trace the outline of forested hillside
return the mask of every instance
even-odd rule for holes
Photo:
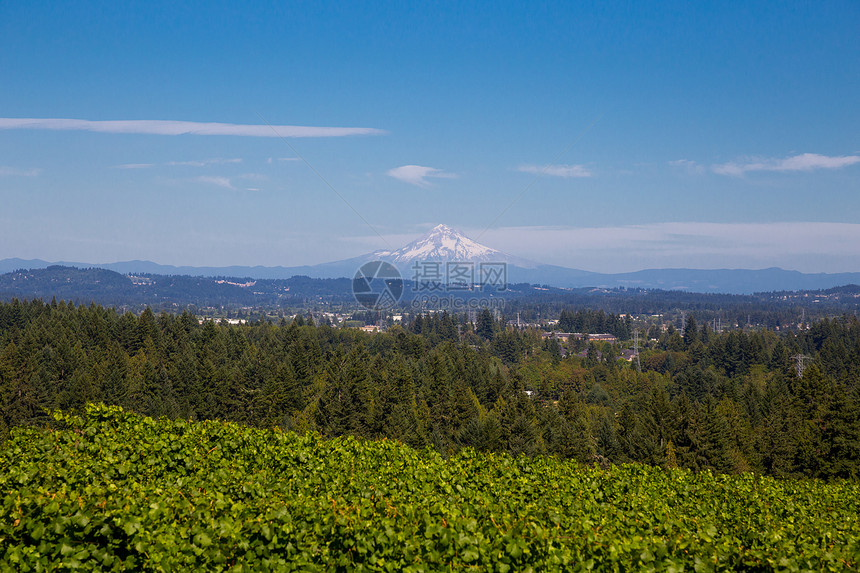
[[[585,288],[565,289],[521,283],[506,283],[504,290],[488,293],[481,290],[429,291],[413,283],[408,275],[404,277],[404,291],[398,305],[387,314],[433,310],[464,312],[487,308],[502,310],[511,319],[519,316],[526,322],[554,319],[573,307],[621,315],[662,315],[680,317],[682,313],[695,313],[700,322],[718,321],[726,325],[748,325],[773,329],[796,328],[799,323],[860,312],[860,286],[850,285],[824,290],[789,292],[767,292],[750,295],[736,295],[635,288]],[[264,279],[145,274],[127,275],[100,268],[81,269],[54,265],[44,269],[19,270],[0,275],[0,302],[35,298],[63,300],[80,304],[112,305],[138,313],[148,307],[156,311],[179,312],[188,308],[212,316],[257,316],[261,313],[280,314],[311,310],[345,313],[364,310],[355,300],[350,279],[316,279],[297,275],[289,279]]]
[[[483,312],[474,325],[442,312],[378,334],[297,323],[274,325],[266,321],[245,325],[200,324],[192,314],[121,313],[103,307],[17,301],[0,305],[0,425],[5,437],[12,426],[48,424],[46,409],[83,407],[86,402],[103,402],[148,415],[197,420],[224,419],[260,427],[273,426],[332,437],[349,434],[368,438],[391,438],[419,448],[429,446],[447,457],[468,446],[483,451],[552,455],[604,466],[629,462],[732,473],[751,471],[777,476],[804,476],[828,479],[857,477],[860,472],[860,322],[853,316],[821,321],[798,333],[735,330],[719,334],[689,319],[685,332],[666,330],[640,354],[641,373],[634,362],[620,360],[620,344],[542,340],[538,331],[514,331]],[[601,320],[624,331],[628,322],[609,314]],[[599,317],[580,312],[565,315],[571,321]],[[806,356],[801,378],[796,367],[798,355]]]

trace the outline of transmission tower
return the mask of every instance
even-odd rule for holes
[[[641,372],[641,365],[639,355],[639,331],[637,328],[634,332],[634,356],[636,360],[637,365],[637,369]]]
[[[795,359],[795,367],[798,377],[798,378],[802,378],[805,369],[804,360],[812,358],[812,357],[804,355],[800,353],[792,357]]]

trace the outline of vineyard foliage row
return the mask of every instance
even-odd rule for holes
[[[629,465],[600,470],[549,457],[519,458],[465,449],[448,459],[431,450],[415,450],[393,441],[365,441],[346,436],[331,440],[214,421],[200,422],[147,418],[104,405],[88,405],[82,414],[56,412],[53,428],[16,428],[0,450],[0,569],[21,571],[76,567],[91,570],[315,570],[396,571],[459,570],[489,571],[604,570],[703,571],[714,570],[843,570],[857,568],[860,548],[860,484],[849,482],[822,483],[814,480],[780,480],[749,474],[733,476]]]

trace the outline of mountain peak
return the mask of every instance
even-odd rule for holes
[[[508,262],[518,264],[522,266],[535,266],[528,261],[510,256],[502,252],[474,241],[458,230],[443,224],[439,224],[421,237],[399,249],[392,251],[378,251],[374,254],[399,266],[406,266],[416,261],[459,261],[482,262]]]

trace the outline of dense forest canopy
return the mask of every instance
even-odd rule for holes
[[[468,446],[484,451],[550,455],[603,465],[631,462],[733,473],[752,471],[778,476],[853,478],[860,474],[860,322],[854,315],[821,320],[795,333],[737,329],[721,333],[689,316],[684,329],[654,329],[654,340],[644,342],[637,362],[620,358],[630,336],[628,319],[592,311],[565,311],[565,321],[601,321],[616,331],[618,342],[546,338],[537,329],[516,330],[484,311],[472,321],[444,313],[421,316],[377,335],[298,320],[276,324],[264,319],[240,326],[199,320],[189,312],[157,314],[148,309],[137,315],[103,307],[18,300],[0,304],[0,428],[5,436],[12,426],[48,424],[47,410],[80,408],[89,402],[103,402],[155,417],[231,420],[254,426],[318,432],[329,437],[345,435],[395,439],[415,447],[430,446],[447,457]]]

